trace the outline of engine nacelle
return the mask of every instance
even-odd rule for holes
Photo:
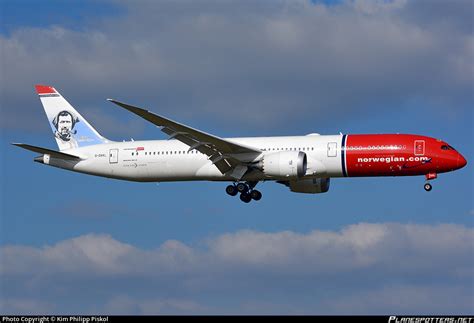
[[[262,172],[266,175],[274,177],[294,178],[298,178],[302,177],[306,174],[307,166],[307,157],[304,152],[290,151],[282,151],[280,152],[270,153],[265,155],[259,165]]]
[[[330,186],[330,178],[311,178],[313,179],[295,180],[289,181],[289,183],[287,184],[292,192],[303,193],[317,194],[318,193],[324,193],[328,191]]]

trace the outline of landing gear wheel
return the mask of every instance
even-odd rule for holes
[[[432,185],[429,183],[425,183],[424,186],[425,191],[429,192],[430,191],[432,190]]]
[[[231,196],[236,196],[238,193],[238,191],[235,185],[228,185],[226,188],[226,193],[230,195]]]
[[[249,188],[247,184],[243,183],[238,183],[236,187],[237,187],[238,192],[243,193],[244,193],[248,192]]]
[[[241,201],[243,201],[245,203],[249,203],[252,199],[253,198],[249,195],[251,194],[245,193],[241,193],[240,197]]]
[[[250,193],[251,198],[256,201],[259,201],[262,197],[262,195],[260,191],[256,190],[252,190]]]

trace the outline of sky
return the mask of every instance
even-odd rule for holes
[[[0,312],[7,314],[379,314],[473,314],[474,308],[473,104],[474,66],[473,3],[469,1],[363,1],[145,1],[106,0],[65,1],[1,0],[0,5],[0,177]],[[221,137],[355,133],[416,133],[446,140],[467,158],[468,166],[456,172],[438,175],[429,194],[423,190],[424,177],[351,178],[333,179],[328,193],[313,195],[291,193],[285,186],[268,182],[257,185],[264,199],[247,204],[225,194],[225,183],[202,182],[176,183],[133,183],[73,173],[32,162],[36,155],[9,144],[16,141],[56,149],[54,139],[33,84],[53,85],[104,136],[112,140],[165,139],[164,135],[152,125],[104,100],[109,97],[134,104]]]

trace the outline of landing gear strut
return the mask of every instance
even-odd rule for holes
[[[248,203],[252,200],[259,201],[262,197],[262,193],[259,191],[254,189],[258,182],[241,182],[232,185],[228,185],[226,188],[226,193],[232,196],[236,196],[239,192],[240,194],[240,200],[244,202],[244,203]]]

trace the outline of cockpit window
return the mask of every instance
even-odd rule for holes
[[[441,148],[443,150],[452,150],[456,151],[455,150],[452,146],[448,145],[442,145]]]

